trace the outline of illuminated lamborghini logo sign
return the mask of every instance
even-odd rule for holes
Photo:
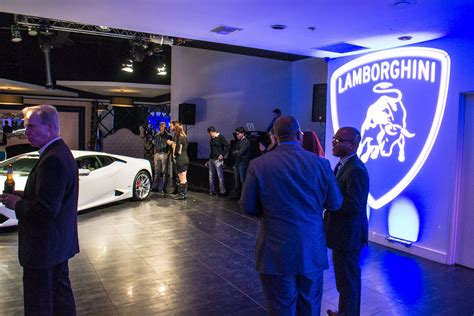
[[[353,126],[360,129],[362,137],[358,152],[360,158],[368,167],[371,183],[369,198],[369,205],[375,209],[381,208],[392,200],[405,189],[421,169],[429,154],[438,134],[444,111],[449,83],[450,61],[449,56],[444,51],[427,48],[402,48],[370,54],[351,61],[336,70],[331,76],[330,91],[332,121],[335,133],[341,126]]]
[[[361,128],[361,143],[358,151],[358,155],[365,164],[370,159],[376,159],[380,156],[385,157],[391,157],[395,150],[398,150],[398,161],[405,162],[405,138],[411,138],[415,136],[406,129],[406,110],[403,104],[401,91],[397,89],[391,89],[392,84],[383,82],[375,85],[373,89],[374,93],[384,94],[368,107],[366,117]],[[390,93],[395,94],[396,97],[389,96]]]

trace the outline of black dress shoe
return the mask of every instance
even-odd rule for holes
[[[216,192],[209,192],[209,195],[212,196],[216,196],[217,195]]]
[[[219,193],[217,194],[219,198],[220,197],[226,197],[227,195],[226,191],[225,193]]]

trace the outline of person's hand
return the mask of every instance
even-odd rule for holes
[[[223,155],[219,155],[218,158],[219,161],[222,161],[224,159]]]
[[[173,141],[171,140],[167,140],[166,143],[171,146],[172,144],[173,146]]]
[[[205,164],[206,167],[209,167],[210,163],[208,160]]]
[[[14,210],[17,202],[22,199],[21,198],[19,195],[5,193],[0,195],[0,202],[4,204],[7,208]]]
[[[262,143],[259,143],[259,149],[261,152],[265,152],[266,148]]]

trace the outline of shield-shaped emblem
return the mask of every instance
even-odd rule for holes
[[[419,172],[430,153],[439,131],[444,112],[449,83],[450,61],[448,54],[440,50],[428,48],[411,47],[395,49],[369,54],[348,62],[333,72],[330,82],[331,113],[334,132],[344,126],[353,126],[359,128],[362,137],[358,152],[360,158],[367,166],[371,182],[368,203],[373,209],[379,209],[391,201],[405,189]]]

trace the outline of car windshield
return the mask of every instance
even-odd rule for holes
[[[13,170],[14,174],[25,176],[29,175],[29,174],[34,166],[38,160],[39,156],[20,156],[18,157],[14,157],[0,163],[0,175],[6,175],[7,171],[7,167],[10,162],[13,166]]]

